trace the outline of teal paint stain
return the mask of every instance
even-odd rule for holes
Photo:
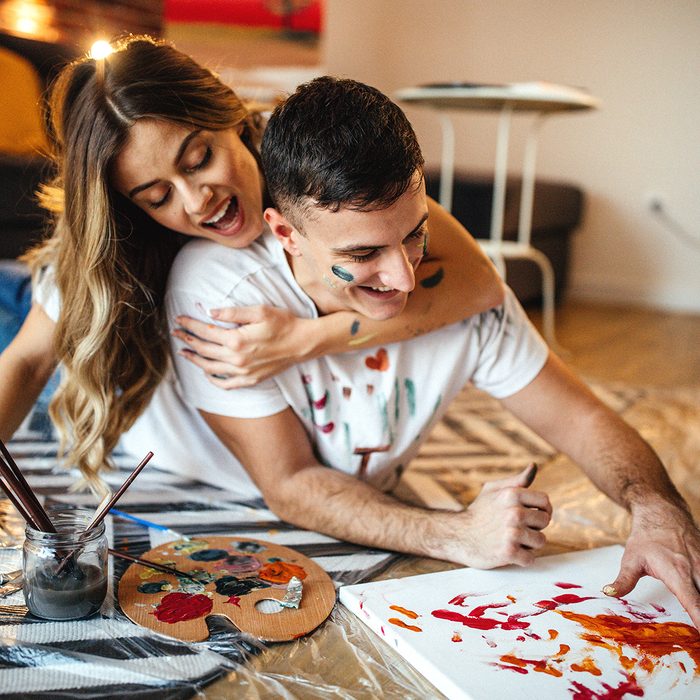
[[[398,376],[395,380],[394,395],[394,414],[395,422],[398,423],[400,415],[400,392],[399,381]]]
[[[415,414],[416,405],[415,402],[415,383],[409,378],[404,379],[404,385],[406,393],[406,398],[408,405],[409,414],[412,418]]]
[[[356,335],[359,330],[360,326],[360,321],[358,320],[354,320],[351,326],[350,332],[352,336]]]
[[[331,269],[332,273],[337,277],[342,280],[346,282],[351,282],[354,280],[354,276],[348,271],[340,265],[333,265]]]
[[[393,445],[394,439],[394,435],[390,423],[387,401],[385,395],[377,396],[377,399],[382,419],[382,429],[385,435],[388,435],[388,442]]]
[[[345,422],[344,421],[343,425],[346,456],[346,465],[351,466],[353,462],[354,448],[353,450],[351,435],[351,431],[349,423]]]
[[[434,274],[420,282],[421,286],[425,288],[431,288],[435,287],[441,283],[444,277],[444,270],[441,266]]]

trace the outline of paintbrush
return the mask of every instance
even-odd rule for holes
[[[177,576],[184,577],[192,581],[199,583],[197,579],[190,574],[182,572],[174,568],[161,564],[133,556],[110,548],[109,553],[116,557],[147,567],[172,575]]]
[[[190,537],[164,525],[159,524],[117,509],[111,508],[109,513],[113,516],[134,522],[148,528],[170,533],[178,539],[182,539],[186,541],[191,541]]]
[[[153,456],[153,452],[149,451],[144,458],[131,473],[113,496],[107,502],[103,501],[101,505],[93,516],[88,526],[81,537],[86,535],[93,529],[100,525],[108,513],[110,509],[119,500],[142,470]],[[75,557],[79,550],[76,549],[63,559],[55,572],[59,576],[66,566],[72,566]]]
[[[49,532],[56,532],[55,528],[48,515],[39,502],[2,440],[0,440],[0,451],[3,457],[0,461],[0,474],[3,478],[3,487],[13,503],[23,517],[33,528]],[[13,491],[13,499],[6,487]],[[16,505],[19,500],[23,507]]]

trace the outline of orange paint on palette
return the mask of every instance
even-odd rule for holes
[[[390,605],[390,609],[403,614],[412,619],[416,619],[420,616],[416,612],[407,609],[397,605]]]
[[[406,623],[402,620],[397,618],[389,618],[388,622],[397,626],[411,631],[418,632],[424,631],[419,627],[414,625],[410,625]]]
[[[602,675],[601,670],[597,667],[595,663],[591,657],[586,657],[578,663],[571,664],[571,669],[576,672],[586,672],[596,676]]]
[[[521,659],[513,655],[504,655],[499,658],[501,662],[521,668],[527,668],[529,665],[534,671],[544,673],[556,677],[560,677],[563,675],[560,670],[548,664],[547,660],[543,659],[539,660],[527,659]]]
[[[622,616],[612,615],[601,615],[593,617],[568,611],[557,611],[564,617],[581,625],[588,633],[581,635],[583,639],[601,646],[607,646],[604,640],[620,645],[626,645],[636,648],[643,654],[658,658],[664,657],[679,651],[685,651],[695,662],[695,674],[700,673],[700,635],[696,629],[689,624],[678,622],[636,622]]]

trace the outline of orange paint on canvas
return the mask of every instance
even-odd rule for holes
[[[638,649],[641,654],[660,658],[682,650],[688,653],[696,665],[695,672],[700,674],[700,635],[696,629],[689,624],[678,622],[635,622],[626,617],[615,615],[601,615],[593,617],[568,611],[558,611],[562,616],[579,624],[589,632],[580,636],[585,640],[601,646],[609,646],[604,640],[620,645],[627,645]]]
[[[548,629],[549,635],[549,639],[552,640],[556,639],[558,635],[559,634],[557,630],[551,629],[549,631]]]
[[[423,631],[420,627],[412,625],[406,624],[403,620],[396,618],[389,618],[388,622],[402,628],[412,631],[417,632],[421,632]]]
[[[557,677],[561,677],[563,675],[560,670],[549,665],[545,659],[540,660],[526,659],[521,659],[512,655],[504,655],[499,658],[501,662],[522,668],[531,667],[534,671],[543,673]]]
[[[407,609],[397,605],[390,605],[390,609],[401,613],[412,619],[416,619],[420,616],[416,612]]]
[[[571,664],[571,669],[576,672],[586,672],[596,676],[602,675],[601,670],[597,667],[595,663],[591,657],[586,657],[578,663]]]

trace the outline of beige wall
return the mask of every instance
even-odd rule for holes
[[[541,176],[575,183],[586,191],[587,205],[583,223],[573,241],[571,296],[700,312],[700,110],[700,1],[690,0],[328,0],[323,63],[329,72],[359,78],[390,93],[400,87],[436,81],[461,80],[505,82],[541,80],[584,86],[604,102],[596,113],[553,116],[542,131],[537,171]],[[457,114],[457,163],[473,169],[491,170],[494,156],[496,121],[493,115]],[[422,109],[406,109],[419,134],[428,162],[439,162],[440,134],[435,117]],[[694,245],[685,242],[650,213],[648,202],[651,193],[661,195],[668,213],[694,237]],[[527,118],[517,117],[512,136],[510,170],[518,171]]]

